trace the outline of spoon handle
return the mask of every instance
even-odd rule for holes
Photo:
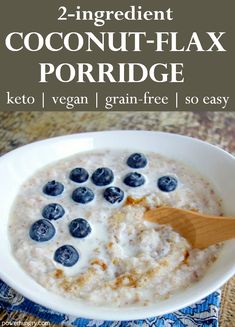
[[[167,224],[172,226],[172,228],[189,241],[193,247],[198,248],[205,248],[210,245],[214,244],[230,239],[235,238],[235,217],[229,217],[213,216],[207,215],[192,211],[174,208],[162,207],[154,209],[148,210],[145,214],[145,219],[152,222],[156,222],[160,224]]]

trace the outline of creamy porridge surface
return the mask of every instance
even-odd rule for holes
[[[47,289],[71,298],[76,298],[88,301],[98,305],[122,306],[127,305],[147,305],[158,299],[165,299],[175,292],[190,285],[202,277],[208,268],[216,259],[220,245],[215,245],[203,250],[193,249],[186,240],[168,226],[149,223],[142,218],[146,208],[164,205],[196,210],[210,214],[220,215],[222,211],[220,201],[207,181],[189,168],[179,162],[167,158],[155,153],[145,153],[147,164],[144,168],[133,168],[127,165],[127,159],[134,152],[114,150],[102,150],[90,152],[79,153],[69,158],[54,163],[41,169],[22,186],[12,209],[9,232],[13,253],[20,264],[34,279]],[[52,203],[60,204],[64,210],[63,216],[58,219],[47,220],[54,226],[54,236],[46,242],[40,242],[32,239],[29,232],[35,222],[43,218],[42,213],[45,206]],[[80,256],[72,266],[66,266],[55,260],[55,251],[65,245],[71,245]],[[104,186],[96,186],[91,177],[93,172],[100,167],[109,167],[115,176],[111,184]],[[87,237],[79,238],[72,236],[69,226],[75,218],[83,218],[88,222],[90,229]],[[79,187],[87,187],[94,192],[94,199],[85,204],[75,202],[72,198],[73,191]],[[104,198],[104,191],[111,186],[119,187],[123,192],[124,197],[121,202],[112,204]],[[70,170],[81,166],[89,172],[89,177],[84,183],[77,183],[69,179]],[[60,182],[64,187],[63,192],[56,196],[46,195],[42,190],[48,182],[54,180]],[[145,181],[143,185],[136,187],[131,187],[122,182],[130,172],[137,172],[143,176]],[[162,191],[158,186],[158,181],[163,176],[170,176],[178,182],[176,188],[171,192]]]

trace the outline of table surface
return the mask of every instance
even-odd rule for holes
[[[108,130],[120,130],[124,129],[147,130],[171,132],[196,137],[205,140],[226,150],[235,155],[235,113],[217,112],[219,113],[205,112],[200,113],[184,112],[85,112],[87,113],[67,111],[69,112],[34,112],[22,113],[18,112],[6,113],[0,113],[0,151],[1,155],[22,145],[38,140],[50,137],[80,132],[84,132]],[[219,327],[235,327],[235,276],[223,287]],[[40,320],[27,314],[17,313],[7,313],[2,310],[0,313],[0,321],[13,319],[24,325],[24,322],[40,322]]]

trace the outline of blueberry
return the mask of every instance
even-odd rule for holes
[[[69,230],[72,236],[78,238],[83,238],[87,236],[91,233],[91,227],[88,221],[82,218],[79,218],[72,220],[69,225]]]
[[[64,187],[62,183],[61,185],[61,183],[54,180],[53,180],[49,182],[43,187],[43,192],[48,195],[52,196],[56,196],[61,194],[64,190]]]
[[[56,220],[62,217],[65,213],[65,211],[61,205],[56,203],[53,203],[46,205],[42,211],[42,216],[47,219],[52,220]]]
[[[178,183],[176,178],[168,175],[167,176],[163,176],[159,178],[157,184],[160,190],[164,192],[170,192],[175,190],[177,186]]]
[[[105,167],[101,167],[101,168],[96,169],[94,173],[92,175],[92,180],[95,185],[100,186],[105,186],[113,182],[114,177],[113,173],[111,169]]]
[[[91,189],[87,187],[80,187],[76,189],[75,189],[72,194],[72,199],[76,202],[80,203],[85,204],[93,200],[95,195]]]
[[[55,232],[55,227],[53,226],[51,222],[45,219],[41,219],[33,223],[33,224],[30,229],[29,234],[32,240],[39,242],[44,242],[48,241],[54,237],[56,230]]]
[[[105,189],[105,190],[103,194],[104,198],[109,202],[112,204],[116,203],[120,203],[123,199],[124,197],[124,193],[121,189],[117,187],[112,186]]]
[[[129,186],[132,187],[138,187],[144,184],[145,183],[145,179],[144,176],[137,172],[132,172],[128,174],[127,174],[124,179],[124,183]]]
[[[73,181],[79,183],[83,183],[87,181],[89,177],[89,175],[87,171],[83,168],[74,168],[70,173],[69,178]]]
[[[128,159],[127,160],[127,165],[132,168],[144,168],[147,164],[147,160],[144,154],[140,153],[133,153],[135,154],[130,155]]]
[[[70,267],[74,265],[78,262],[79,258],[79,254],[75,248],[73,246],[69,245],[63,245],[56,250],[54,256],[54,260],[59,263],[66,267]]]

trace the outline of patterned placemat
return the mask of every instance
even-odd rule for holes
[[[24,312],[36,316],[53,324],[59,324],[71,326],[86,327],[136,327],[141,326],[143,327],[148,326],[171,327],[177,326],[178,327],[194,327],[196,326],[201,327],[205,326],[218,327],[218,316],[220,301],[220,291],[214,293],[191,306],[170,314],[165,315],[142,320],[120,322],[118,321],[104,321],[90,320],[59,313],[32,302],[21,295],[0,280],[0,308],[10,312]]]

